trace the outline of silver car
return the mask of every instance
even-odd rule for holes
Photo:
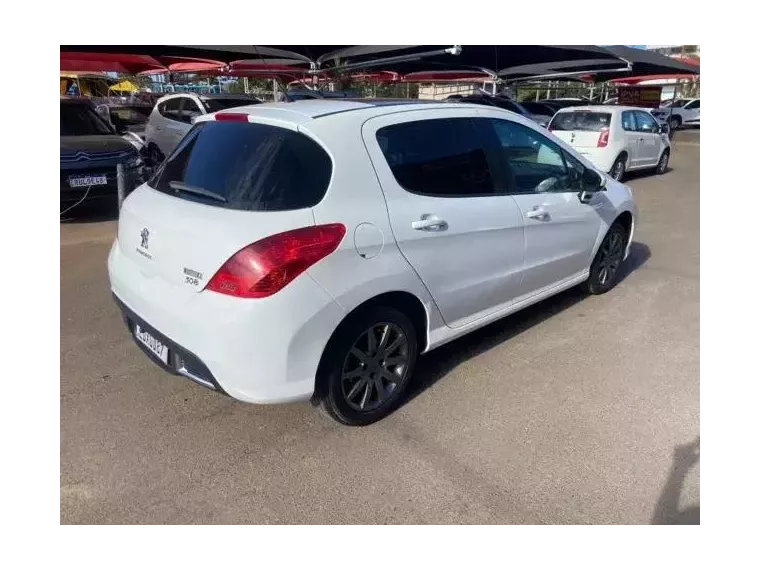
[[[179,93],[165,96],[158,100],[150,115],[145,131],[145,139],[149,157],[156,163],[160,162],[171,153],[191,127],[194,118],[206,114],[230,108],[260,103],[258,99],[241,94],[211,94]]]

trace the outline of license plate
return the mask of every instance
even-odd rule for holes
[[[86,186],[107,185],[107,177],[104,173],[103,175],[83,176],[73,176],[69,177],[68,181],[70,187],[81,187]]]
[[[135,338],[146,347],[161,360],[164,364],[168,364],[168,346],[164,345],[162,342],[155,338],[148,332],[143,329],[138,325],[135,326]]]

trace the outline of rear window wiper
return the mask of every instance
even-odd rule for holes
[[[225,203],[229,202],[227,198],[219,194],[201,187],[186,184],[180,181],[170,181],[169,185],[173,190],[185,192],[201,196]]]

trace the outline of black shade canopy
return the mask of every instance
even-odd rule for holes
[[[383,70],[403,75],[411,73],[449,70],[484,71],[510,80],[517,80],[550,75],[594,75],[599,82],[630,75],[640,76],[681,73],[699,74],[699,68],[654,52],[621,46],[565,45],[388,45],[362,46],[318,45],[311,46],[199,45],[111,45],[107,46],[61,46],[61,52],[100,54],[131,54],[156,58],[190,58],[212,60],[226,65],[243,61],[250,67],[258,64],[320,69],[324,71],[337,70]]]
[[[402,61],[396,63],[399,69],[390,69],[388,64],[376,63],[386,59],[401,59],[412,58],[420,54],[428,54],[416,61],[423,61],[433,66],[485,68],[494,72],[508,67],[549,62],[595,58],[617,63],[617,57],[596,46],[514,45],[471,45],[465,46],[443,45],[396,45],[350,46],[320,45],[315,46],[193,45],[116,45],[101,46],[62,45],[61,52],[124,53],[156,57],[178,57],[208,59],[228,63],[243,59],[285,59],[319,63],[322,68],[349,65],[362,65],[372,69],[380,65],[392,71],[406,72]]]
[[[627,74],[601,71],[595,74],[595,80],[600,81],[606,81],[612,79],[619,78],[624,75],[642,76],[676,74],[690,74],[697,75],[701,72],[698,66],[692,65],[667,56],[651,51],[619,45],[615,46],[606,46],[605,49],[617,57],[631,64],[631,72]]]

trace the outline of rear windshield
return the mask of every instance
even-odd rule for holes
[[[555,131],[589,131],[598,132],[610,128],[611,114],[607,113],[590,111],[569,111],[556,114],[550,124],[550,130]]]
[[[247,122],[209,121],[196,124],[156,173],[149,183],[155,189],[180,198],[225,208],[254,211],[273,211],[292,210],[314,206],[324,197],[332,175],[332,161],[323,148],[313,140],[298,132],[278,127]]]
[[[212,113],[231,108],[251,105],[259,103],[259,101],[248,99],[229,99],[225,98],[223,99],[206,99],[202,101],[207,112]]]

